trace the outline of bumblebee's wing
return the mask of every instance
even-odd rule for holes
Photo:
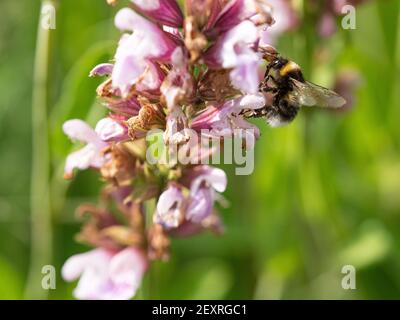
[[[346,100],[336,93],[330,90],[320,86],[314,84],[309,82],[301,82],[295,79],[291,78],[293,85],[292,99],[302,106],[329,108],[339,108],[343,106],[346,102]]]

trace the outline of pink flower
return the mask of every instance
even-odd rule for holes
[[[322,16],[319,22],[318,28],[319,34],[323,37],[330,37],[334,35],[337,29],[335,16],[331,13],[329,12],[325,12]]]
[[[87,143],[85,147],[71,154],[67,157],[65,169],[65,177],[71,177],[75,168],[82,170],[86,169],[90,167],[99,168],[105,163],[105,158],[102,152],[102,150],[109,145],[101,139],[96,132],[87,124],[83,120],[70,120],[64,123],[63,128],[65,134],[72,139]]]
[[[128,130],[127,126],[114,120],[110,118],[104,118],[97,123],[95,130],[99,138],[104,141],[109,142],[113,141],[115,142],[127,140],[129,139]]]
[[[267,2],[271,5],[272,9],[271,13],[274,19],[274,23],[270,26],[266,27],[260,27],[261,34],[261,38],[260,45],[266,45],[271,44],[275,42],[277,37],[283,33],[294,29],[298,25],[299,21],[297,14],[293,8],[291,3],[286,0],[270,0]]]
[[[160,89],[161,92],[166,102],[168,108],[172,110],[182,102],[183,98],[192,94],[194,89],[191,76],[188,70],[188,62],[181,47],[177,47],[174,51],[171,56],[172,69],[170,71],[168,75],[165,79]]]
[[[176,228],[180,225],[184,218],[183,205],[185,199],[181,190],[181,189],[174,185],[170,185],[160,196],[158,200],[156,213],[155,218],[155,222],[163,225],[166,229]]]
[[[259,109],[265,106],[266,101],[263,95],[258,94],[256,95],[249,95],[229,101],[218,107],[212,106],[209,107],[192,120],[191,128],[200,131],[203,129],[211,130],[209,133],[211,137],[218,137],[222,138],[227,137],[233,137],[238,132],[246,135],[242,138],[246,138],[246,149],[253,149],[255,141],[260,135],[259,130],[256,126],[248,122],[240,113],[244,110],[250,109],[254,110]]]
[[[227,32],[205,53],[205,61],[211,68],[219,68],[232,69],[230,76],[233,85],[246,93],[256,94],[259,89],[260,80],[258,71],[262,60],[260,56],[253,48],[259,39],[258,35],[258,31],[255,25],[249,21],[244,21]]]
[[[187,222],[199,224],[212,214],[217,192],[224,192],[227,185],[227,177],[223,170],[202,165],[188,171],[182,181],[182,184],[189,189],[189,194],[185,196],[181,186],[171,184],[161,195],[158,201],[155,218],[155,222],[161,224],[168,229],[175,229]]]
[[[181,237],[187,237],[196,235],[201,233],[207,230],[211,231],[218,235],[220,235],[223,233],[224,227],[222,222],[218,215],[214,213],[209,216],[201,221],[201,223],[197,223],[190,221],[186,221],[183,223],[176,229],[170,231],[170,235]]]
[[[183,21],[183,16],[179,6],[175,0],[131,0],[131,2],[135,4],[136,8],[141,12],[154,21],[161,24],[177,28],[182,27]]]
[[[217,34],[228,30],[240,23],[243,19],[248,17],[249,15],[246,4],[245,5],[246,0],[232,0],[225,5],[223,9],[216,18],[216,20],[211,27],[212,27],[212,32]],[[220,9],[216,5],[213,9],[215,10]],[[219,1],[214,1],[217,2]]]
[[[190,137],[190,132],[188,132],[189,128],[188,127],[188,120],[186,116],[180,108],[176,108],[171,111],[167,117],[166,128],[164,135],[164,140],[167,145],[174,144],[178,145],[184,143],[188,141]]]
[[[89,75],[91,77],[102,76],[106,76],[111,74],[115,65],[107,63],[103,63],[96,66],[96,67],[92,69]]]
[[[154,93],[157,95],[159,94],[159,90],[162,83],[165,77],[160,68],[156,63],[152,62],[148,62],[148,63],[144,72],[139,80],[136,85],[136,89],[139,91],[146,91]]]
[[[140,104],[136,97],[132,96],[125,99],[115,99],[111,98],[109,99],[105,99],[106,103],[106,107],[112,111],[119,114],[123,116],[127,116],[129,118],[135,116],[137,116],[141,108]]]
[[[260,26],[272,23],[273,20],[271,16],[271,6],[268,0],[231,0],[224,5],[222,11],[217,5],[212,9],[216,10],[220,10],[220,11],[213,23],[209,24],[209,28],[213,28],[207,31],[213,35],[217,35],[234,27],[245,20],[251,20],[256,26]]]
[[[177,46],[170,36],[155,24],[147,20],[127,7],[119,11],[115,19],[115,24],[119,29],[134,32],[131,34],[124,34],[121,39],[115,57],[115,63],[112,75],[113,86],[120,89],[123,96],[127,95],[132,85],[140,83],[143,87],[141,89],[155,90],[160,86],[161,82],[159,70],[154,63],[154,60],[169,61],[171,55]]]
[[[117,142],[129,139],[127,127],[116,121],[110,118],[104,118],[97,123],[95,130],[94,130],[87,124],[84,121],[76,119],[65,122],[63,126],[64,133],[71,139],[87,143],[86,146],[68,156],[66,161],[65,172],[65,177],[71,177],[75,168],[82,170],[92,167],[93,168],[99,168],[103,166],[107,160],[102,151],[108,146],[108,142],[114,141]]]
[[[186,214],[186,219],[196,223],[201,223],[201,221],[210,216],[213,210],[215,200],[216,192],[220,192],[221,193],[225,191],[227,184],[227,178],[225,172],[220,169],[207,166],[198,166],[189,174],[193,179],[190,185],[189,203]]]
[[[167,117],[166,128],[163,135],[164,141],[168,148],[168,153],[169,161],[174,162],[197,164],[204,163],[219,149],[215,146],[209,147],[210,136],[203,135],[198,130],[194,130],[190,128],[188,123],[189,121],[187,117],[180,108],[174,108]]]
[[[74,291],[74,295],[77,299],[90,300],[126,300],[133,297],[141,283],[143,275],[147,268],[147,261],[143,254],[138,250],[134,248],[127,248],[117,253],[103,249],[97,249],[70,257],[63,266],[62,271],[63,278],[67,281],[73,281],[80,278],[78,285]]]

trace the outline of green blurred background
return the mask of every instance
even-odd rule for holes
[[[341,30],[330,39],[318,39],[315,35],[315,21],[308,17],[298,31],[283,35],[277,45],[278,50],[303,66],[307,79],[329,86],[338,71],[351,68],[360,74],[360,84],[356,93],[356,105],[346,113],[303,112],[291,126],[272,130],[258,121],[263,134],[257,145],[255,172],[249,177],[234,176],[234,168],[225,167],[229,174],[229,187],[225,195],[231,207],[221,210],[226,227],[226,234],[220,238],[207,234],[188,239],[174,239],[171,262],[156,264],[144,283],[146,298],[265,299],[365,299],[400,298],[400,13],[398,0],[372,1],[357,9],[357,30]],[[0,29],[0,164],[0,299],[40,298],[71,299],[74,285],[63,282],[59,273],[62,264],[71,255],[89,249],[76,243],[73,238],[80,226],[74,217],[74,208],[83,201],[96,201],[96,193],[101,185],[96,174],[89,172],[80,173],[75,181],[69,184],[62,179],[63,160],[73,146],[61,132],[61,124],[69,118],[83,118],[93,124],[106,112],[95,99],[95,89],[102,79],[88,79],[88,73],[93,66],[111,58],[120,33],[112,25],[115,11],[100,0],[63,0],[58,2],[56,28],[50,31],[48,70],[49,76],[43,87],[40,76],[36,79],[36,90],[43,89],[32,100],[36,42],[40,11],[40,0],[1,0],[0,7],[2,18]],[[49,160],[44,145],[36,146],[36,157],[32,150],[32,116],[35,121],[46,108],[48,116]],[[55,265],[57,272],[57,289],[46,292],[40,288],[40,266],[44,264]],[[343,290],[341,268],[349,263],[357,269],[357,290]],[[35,135],[47,140],[46,126],[39,122]],[[43,191],[51,189],[48,204]],[[32,198],[35,206],[36,213],[31,212]]]

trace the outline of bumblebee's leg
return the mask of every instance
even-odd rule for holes
[[[269,82],[267,81],[272,80],[273,84],[276,86],[277,86],[277,82],[275,78],[271,75],[269,75],[265,78],[265,82]]]
[[[267,87],[263,87],[265,88],[262,88],[262,91],[267,93],[268,92],[274,93],[274,94],[278,92],[280,90],[277,88]]]
[[[244,116],[246,118],[250,118],[254,116],[256,111],[257,110],[246,109],[241,110],[238,114],[240,116]]]
[[[279,91],[278,86],[278,84],[274,77],[272,75],[268,75],[261,84],[260,87],[260,89],[264,92],[269,92],[276,93]],[[269,81],[272,80],[274,87],[272,87],[268,85],[268,81]]]
[[[266,80],[271,78],[269,77],[273,77],[270,74],[272,68],[274,67],[275,63],[276,62],[272,62],[268,64],[266,68],[266,71],[264,75],[264,79],[266,79],[263,81],[267,82],[269,80]]]
[[[268,84],[269,81],[271,81],[275,89],[276,88],[278,90],[277,88],[279,87],[277,80],[271,75],[270,75],[266,77],[264,81],[266,85],[266,86],[270,88],[270,86]]]
[[[267,112],[267,107],[262,108],[257,110],[254,110],[252,117],[253,118],[260,118],[265,116]]]
[[[274,62],[272,62],[268,64],[266,68],[266,72],[265,73],[264,78],[268,77],[271,70],[274,65]]]
[[[263,116],[263,109],[253,110],[245,109],[247,110],[243,110],[238,114],[245,117],[246,118],[258,118]]]

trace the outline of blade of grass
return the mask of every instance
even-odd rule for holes
[[[51,210],[49,182],[50,169],[49,143],[47,113],[48,103],[48,96],[50,44],[50,28],[42,28],[41,21],[39,21],[34,68],[32,114],[32,136],[33,142],[31,174],[31,240],[30,267],[25,292],[25,297],[31,299],[46,299],[49,293],[41,287],[42,275],[41,271],[43,266],[51,263],[52,251],[52,235]],[[51,5],[54,7],[55,3],[51,0],[42,0],[41,5],[42,10],[45,6]]]

